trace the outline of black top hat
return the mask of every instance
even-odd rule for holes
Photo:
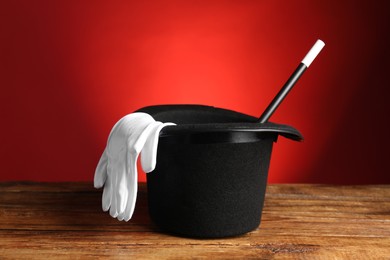
[[[207,238],[232,236],[242,234],[257,228],[260,223],[268,172],[268,168],[273,144],[279,135],[298,141],[302,139],[302,135],[295,129],[290,126],[272,123],[257,123],[257,118],[234,111],[207,106],[195,105],[162,105],[146,107],[135,112],[144,112],[150,114],[155,120],[176,123],[176,126],[168,126],[163,129],[160,135],[157,157],[157,164],[155,170],[147,175],[148,197],[149,210],[151,217],[160,228],[166,231],[185,236]]]

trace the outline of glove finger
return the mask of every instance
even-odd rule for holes
[[[94,180],[94,186],[95,188],[99,188],[103,187],[105,182],[106,182],[107,176],[107,163],[108,159],[106,151],[106,149],[105,149],[99,161],[95,171]]]
[[[176,125],[172,123],[166,123],[156,122],[154,126],[154,128],[149,135],[141,153],[141,163],[143,170],[147,173],[148,173],[154,170],[156,166],[157,156],[157,151],[158,145],[159,135],[163,127],[171,125]]]
[[[129,221],[131,218],[134,212],[135,205],[137,196],[138,186],[137,179],[138,181],[137,170],[137,162],[138,154],[136,154],[129,152],[128,161],[128,180],[127,178],[128,184],[128,199],[127,203],[126,208],[123,215],[121,216],[121,220]]]
[[[118,173],[115,192],[117,207],[118,215],[119,215],[125,211],[126,206],[128,198],[127,174],[127,159],[126,157],[127,153],[127,149],[119,155],[121,159],[118,161],[117,170],[117,175]]]
[[[140,153],[144,146],[151,132],[152,132],[156,122],[154,121],[150,121],[152,122],[147,122],[147,126],[142,129],[140,129],[139,133],[135,134],[133,138],[133,136],[131,136],[128,141],[130,147],[131,145],[133,149],[138,155]],[[134,140],[135,138],[135,142]]]
[[[107,172],[108,170],[107,177],[104,188],[102,198],[102,207],[103,211],[108,211],[111,205],[112,199],[112,192],[113,188],[111,174],[110,176],[111,169],[110,171],[111,166],[109,162],[108,161],[107,168]]]
[[[163,125],[161,122],[155,122],[152,130],[149,134],[141,153],[141,165],[144,171],[146,172],[150,172],[155,164],[155,157],[153,153],[153,149],[155,145],[156,142],[158,142],[159,133],[158,129]]]
[[[118,175],[117,164],[115,163],[113,163],[111,170],[112,171],[107,174],[111,177],[111,203],[109,213],[113,218],[116,218],[118,214],[117,207],[117,197],[116,195]]]
[[[125,173],[123,176],[123,182],[121,182],[121,186],[123,183],[125,187],[123,187],[121,188],[127,191],[123,193],[123,196],[125,196],[121,204],[121,209],[117,217],[118,220],[122,221],[124,218],[127,207],[127,205],[129,202],[129,193],[132,191],[128,189],[130,187],[128,183],[129,182],[128,178],[129,174],[129,168],[127,164],[127,158],[126,160]]]

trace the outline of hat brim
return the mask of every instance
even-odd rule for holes
[[[297,141],[303,141],[303,136],[299,131],[291,126],[269,122],[261,124],[257,122],[257,118],[249,115],[234,111],[210,106],[198,105],[158,105],[141,108],[135,112],[149,113],[155,120],[165,122],[172,122],[176,124],[176,126],[168,126],[164,127],[161,133],[161,137],[174,135],[193,134],[215,133],[238,132],[247,132],[256,133],[281,135],[289,139]]]

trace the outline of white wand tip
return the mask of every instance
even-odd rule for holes
[[[322,49],[325,45],[325,43],[321,40],[319,38],[310,50],[306,55],[302,61],[302,63],[306,65],[306,67],[309,67],[310,65]]]

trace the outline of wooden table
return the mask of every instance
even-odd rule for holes
[[[43,258],[88,258],[105,257],[135,259],[179,259],[190,258],[229,259],[233,258],[248,259],[294,258],[321,259],[390,259],[390,186],[338,186],[316,185],[268,185],[262,223],[259,229],[238,237],[222,239],[193,239],[176,237],[162,233],[150,221],[147,210],[146,186],[141,184],[135,214],[130,222],[120,222],[101,211],[101,190],[94,190],[91,183],[0,183],[0,259],[15,258],[20,259]]]

